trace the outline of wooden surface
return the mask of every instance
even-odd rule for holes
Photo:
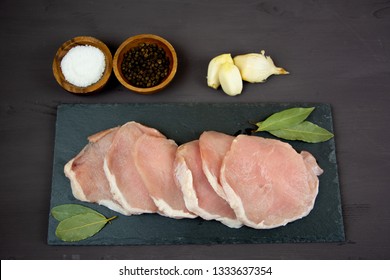
[[[1,101],[0,106],[0,197],[1,221],[0,259],[215,259],[390,259],[390,190],[389,186],[390,150],[388,143],[390,116],[388,109],[390,98],[390,4],[385,1],[196,1],[183,0],[159,1],[72,1],[15,1],[5,0],[0,2],[0,62]],[[47,234],[57,105],[64,103],[127,103],[131,102],[323,102],[332,104],[344,221],[347,242],[341,243],[219,245],[206,246],[192,245],[162,246],[105,246],[101,247],[47,246]],[[174,46],[179,60],[178,71],[172,84],[160,93],[148,96],[130,93],[112,76],[102,93],[91,96],[77,96],[64,91],[54,79],[51,66],[57,49],[66,41],[76,36],[93,36],[105,42],[113,54],[125,38],[142,33],[152,33],[167,39]],[[260,51],[262,48],[273,58],[276,64],[285,68],[292,74],[285,76],[271,77],[266,84],[244,84],[243,94],[232,98],[207,87],[205,77],[209,60],[215,55],[228,52],[235,54]]]

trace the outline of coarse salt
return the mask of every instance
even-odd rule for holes
[[[79,87],[86,87],[95,83],[100,80],[104,72],[105,68],[105,58],[104,54],[100,49],[93,46],[87,45],[82,45],[71,48],[61,61],[61,69],[64,76],[67,81],[72,84]]]

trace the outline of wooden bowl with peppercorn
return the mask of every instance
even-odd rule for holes
[[[115,75],[121,84],[128,89],[134,92],[142,94],[151,94],[160,91],[164,88],[171,82],[175,75],[177,70],[177,55],[172,45],[165,39],[153,34],[142,34],[136,36],[130,37],[121,44],[114,55],[113,64],[113,68]]]
[[[99,90],[105,86],[109,79],[112,72],[112,55],[108,47],[101,41],[93,37],[85,36],[78,36],[63,43],[61,47],[58,49],[53,61],[52,67],[54,76],[60,86],[69,92],[77,94],[88,94]]]

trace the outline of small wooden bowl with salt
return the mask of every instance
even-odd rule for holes
[[[88,94],[99,90],[105,86],[108,81],[112,71],[112,54],[106,45],[101,41],[93,37],[85,36],[79,36],[65,42],[58,50],[54,58],[52,67],[54,76],[60,86],[69,92],[77,94]]]

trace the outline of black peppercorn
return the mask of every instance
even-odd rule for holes
[[[140,43],[138,46],[133,48],[124,54],[123,61],[121,66],[122,72],[125,77],[131,85],[138,87],[146,88],[155,86],[161,83],[168,75],[170,62],[164,50],[155,44],[145,43]]]

